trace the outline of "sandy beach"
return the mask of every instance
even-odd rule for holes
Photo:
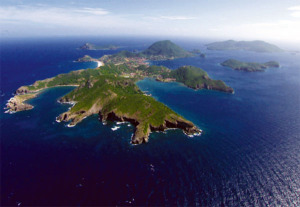
[[[97,67],[100,67],[104,65],[104,63],[100,61],[94,61],[97,62]]]

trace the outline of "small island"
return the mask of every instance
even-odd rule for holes
[[[223,66],[228,67],[229,67],[235,70],[238,70],[250,72],[263,71],[268,68],[276,68],[280,67],[279,63],[275,61],[271,61],[264,63],[246,62],[242,62],[234,59],[231,59],[227,60],[220,64]]]
[[[202,51],[198,49],[194,49],[190,52],[197,55],[198,55],[203,58],[207,57],[206,56],[206,54],[201,52]]]
[[[211,43],[206,45],[208,50],[235,50],[233,51],[240,50],[248,51],[259,52],[273,53],[278,52],[283,52],[284,50],[280,48],[275,45],[262,41],[258,40],[254,41],[241,41],[227,40],[229,41],[217,42]]]
[[[80,47],[80,49],[85,50],[116,50],[120,48],[120,46],[112,45],[106,45],[100,46],[89,43],[86,43]]]
[[[184,66],[174,70],[161,66],[150,65],[143,62],[150,59],[186,57],[192,55],[181,48],[170,41],[165,42],[163,41],[154,44],[147,49],[128,60],[134,53],[126,52],[118,53],[115,55],[105,56],[106,64],[96,69],[89,69],[73,71],[66,74],[61,74],[55,77],[37,81],[33,84],[28,86],[23,86],[17,89],[15,96],[8,101],[7,106],[7,112],[13,113],[19,111],[32,109],[34,107],[24,101],[34,98],[43,90],[47,88],[62,86],[77,86],[74,90],[59,99],[59,103],[68,103],[73,105],[68,111],[59,115],[56,120],[67,122],[69,127],[73,127],[87,117],[93,114],[98,114],[103,122],[109,120],[113,121],[128,122],[135,126],[135,131],[131,142],[134,144],[139,144],[147,142],[151,132],[156,131],[162,131],[175,128],[182,129],[184,133],[189,136],[200,135],[202,131],[196,127],[193,123],[187,120],[163,104],[157,101],[152,97],[142,92],[135,83],[147,77],[152,77],[159,81],[176,81],[194,89],[203,89],[216,90],[224,92],[233,93],[233,89],[220,80],[214,80],[210,78],[206,72],[199,68],[191,66]],[[167,45],[169,45],[168,50],[158,47]],[[90,57],[85,57],[84,60],[94,60]],[[114,59],[121,56],[123,54],[121,58]]]

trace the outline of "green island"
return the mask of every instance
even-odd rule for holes
[[[86,43],[80,47],[80,49],[85,50],[115,50],[120,48],[120,46],[114,45],[106,45],[100,46],[89,43]]]
[[[157,101],[152,97],[142,92],[135,83],[147,77],[152,77],[159,81],[177,81],[191,88],[217,90],[230,93],[234,93],[233,89],[226,85],[223,81],[211,79],[206,72],[199,68],[191,66],[184,66],[175,70],[171,70],[165,67],[146,64],[131,64],[131,62],[120,59],[120,62],[114,62],[115,55],[107,56],[113,59],[113,64],[108,57],[105,65],[94,69],[86,69],[74,71],[43,80],[40,80],[31,85],[23,86],[16,90],[16,95],[8,101],[7,105],[8,111],[12,113],[25,110],[29,110],[34,107],[25,102],[35,97],[45,89],[48,88],[62,86],[77,86],[74,90],[59,99],[59,103],[68,103],[73,105],[68,111],[61,114],[55,119],[59,122],[63,121],[68,123],[69,128],[74,126],[85,118],[93,114],[98,114],[103,122],[108,120],[112,121],[129,122],[134,125],[136,129],[132,139],[132,144],[139,144],[147,142],[151,132],[156,131],[162,131],[175,128],[182,129],[184,133],[190,136],[196,135],[200,135],[202,131],[196,127],[193,123],[187,120],[163,104]],[[146,49],[145,51],[153,51],[147,56],[156,59],[155,55],[166,58],[171,57],[173,58],[185,56],[190,53],[183,53],[183,48],[177,53],[178,46],[169,49],[174,52],[168,55],[161,47],[161,53],[154,51],[159,49],[156,44],[156,50],[150,50]],[[131,61],[140,61],[139,57],[137,57]]]
[[[241,50],[259,52],[273,53],[276,52],[283,52],[284,50],[280,48],[275,45],[262,41],[258,40],[254,41],[240,41],[229,40],[221,42],[217,42],[211,43],[206,45],[208,50]]]
[[[277,68],[280,66],[278,62],[274,61],[270,61],[265,63],[245,62],[242,62],[234,59],[231,59],[227,60],[220,64],[223,66],[228,67],[229,67],[235,70],[247,71],[248,72],[263,71],[268,68]]]

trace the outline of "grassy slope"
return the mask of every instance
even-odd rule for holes
[[[203,70],[202,69],[191,66],[184,66],[172,71],[171,72],[168,77],[175,78],[177,82],[180,82],[184,84],[189,87],[196,89],[201,89],[203,88],[216,90],[233,93],[233,89],[226,85],[223,81],[210,79],[207,73]]]
[[[63,99],[70,101],[74,101],[78,103],[71,109],[70,113],[76,113],[79,111],[87,111],[98,101],[102,108],[102,114],[106,115],[113,111],[114,111],[118,114],[125,114],[129,117],[135,118],[139,123],[150,124],[154,126],[158,126],[164,123],[165,118],[170,115],[174,115],[178,116],[177,114],[163,104],[157,101],[153,98],[145,95],[141,92],[135,84],[135,79],[124,78],[120,77],[116,77],[113,75],[102,75],[98,79],[90,89],[86,86],[82,86],[78,88],[66,95]]]
[[[103,75],[112,75],[119,76],[123,74],[135,73],[135,80],[144,78],[145,77],[161,75],[164,78],[173,78],[189,87],[196,89],[200,89],[202,88],[218,90],[226,92],[233,92],[233,90],[229,87],[221,80],[213,80],[209,78],[208,74],[204,71],[202,69],[190,66],[186,66],[179,68],[175,70],[169,70],[168,68],[161,66],[153,66],[155,65],[149,67],[142,65],[134,69],[130,68],[125,65],[110,65],[106,65],[101,67],[101,69],[90,69],[75,71],[65,74],[61,74],[53,78],[46,79],[41,81],[37,81],[32,85],[24,87],[30,91],[35,91],[46,88],[50,87],[68,85],[78,85],[82,86],[88,83],[88,82],[92,83],[102,78]]]
[[[62,102],[74,102],[76,103],[69,111],[62,114],[58,117],[58,121],[71,121],[70,125],[75,125],[87,116],[100,113],[104,120],[114,116],[119,120],[123,120],[128,119],[133,121],[136,126],[136,130],[132,142],[137,143],[147,142],[150,131],[157,130],[163,130],[167,128],[179,128],[184,130],[188,134],[192,134],[200,132],[192,123],[186,120],[166,106],[149,96],[144,95],[135,84],[136,81],[150,76],[159,76],[172,77],[190,87],[195,88],[204,88],[220,90],[228,92],[226,86],[222,81],[211,80],[205,71],[191,66],[185,66],[173,71],[161,66],[152,66],[148,67],[142,65],[137,68],[131,68],[125,65],[106,65],[96,69],[91,69],[75,71],[40,81],[36,81],[32,86],[22,86],[17,90],[17,94],[37,94],[39,90],[46,88],[65,85],[75,85],[79,86],[59,100]],[[134,72],[134,76],[125,75]],[[204,86],[198,86],[202,82]]]
[[[125,78],[118,76],[123,72],[133,72],[129,68],[124,65],[117,66],[113,65],[101,66],[101,69],[90,69],[79,71],[75,71],[65,74],[61,74],[53,78],[49,81],[37,81],[34,85],[36,86],[27,86],[29,90],[34,91],[48,87],[64,85],[79,85],[79,86],[61,99],[64,101],[74,101],[78,103],[75,106],[71,108],[70,113],[76,113],[80,111],[89,111],[98,100],[100,105],[101,103],[103,113],[106,114],[114,110],[119,113],[124,113],[130,116],[133,116],[141,122],[154,126],[158,126],[163,123],[163,122],[166,117],[179,116],[174,112],[163,104],[156,101],[153,97],[145,96],[134,83],[139,79],[135,78]],[[159,73],[161,71],[167,70],[165,67],[153,66],[148,68],[141,67],[140,70],[146,73],[153,74]]]
[[[117,65],[119,66],[111,65],[106,65],[101,67],[101,70],[97,69],[89,69],[74,71],[65,74],[61,74],[53,78],[37,81],[32,85],[28,86],[26,86],[30,91],[34,91],[50,87],[58,86],[71,85],[80,85],[85,83],[89,80],[94,80],[98,78],[102,75],[114,74],[117,75],[121,74],[123,72],[133,72],[129,68],[124,65]]]

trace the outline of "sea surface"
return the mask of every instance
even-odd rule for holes
[[[148,78],[137,83],[139,87],[186,118],[194,122],[203,132],[202,136],[191,138],[186,136],[179,130],[171,130],[164,133],[152,133],[147,144],[132,146],[130,140],[135,128],[129,124],[118,125],[112,121],[103,126],[96,115],[87,118],[73,128],[66,127],[66,123],[55,123],[55,118],[71,106],[57,103],[58,98],[71,91],[74,87],[61,87],[45,90],[36,98],[28,102],[35,106],[33,110],[10,114],[4,114],[5,104],[19,86],[31,84],[36,80],[43,79],[74,70],[97,67],[96,63],[79,63],[73,61],[86,54],[98,58],[105,54],[112,54],[118,51],[85,51],[77,49],[86,42],[98,44],[117,44],[128,50],[143,50],[158,39],[116,38],[80,38],[7,39],[0,42],[1,71],[0,75],[1,97],[0,123],[1,147],[1,205],[23,206],[112,205],[134,205],[227,206],[300,206],[300,55],[287,52],[278,54],[270,54],[250,52],[218,51],[206,51],[204,44],[208,42],[204,40],[174,40],[185,49],[200,49],[206,54],[206,58],[199,57],[178,59],[169,61],[156,61],[151,64],[163,65],[173,69],[183,65],[191,65],[200,67],[207,71],[211,78],[223,80],[236,91],[232,94],[205,90],[196,91],[177,83],[161,83]],[[231,70],[219,64],[229,58],[233,58],[245,61],[264,62],[274,60],[279,61],[282,67],[269,69],[264,72],[251,73]],[[121,126],[116,131],[111,130],[116,126]]]

